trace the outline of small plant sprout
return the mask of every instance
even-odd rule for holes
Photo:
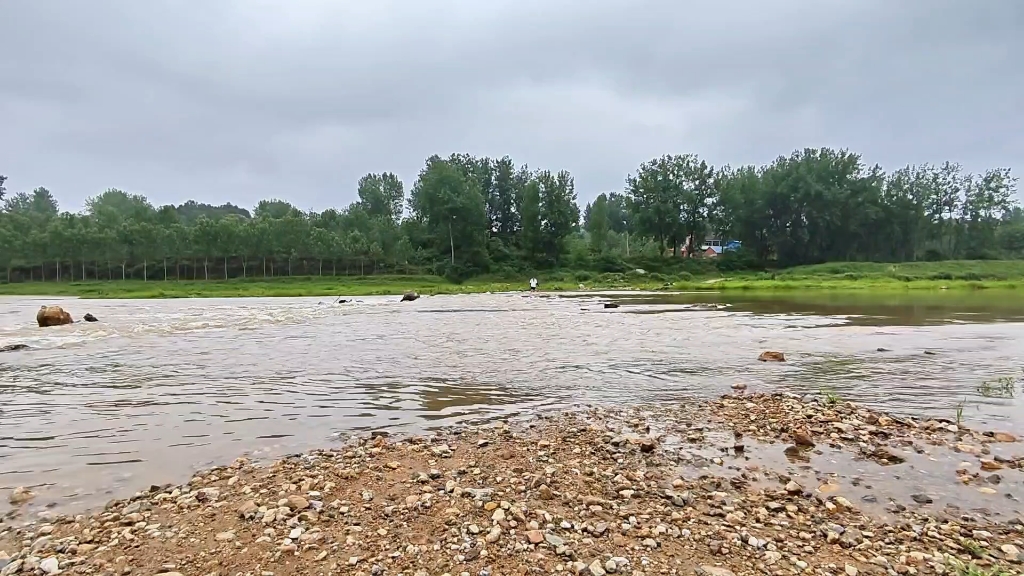
[[[965,397],[963,400],[956,405],[956,424],[958,427],[962,425],[963,421],[963,415],[967,400]]]
[[[832,389],[827,387],[823,387],[819,391],[822,397],[823,404],[828,407],[835,407],[842,401],[841,397]]]

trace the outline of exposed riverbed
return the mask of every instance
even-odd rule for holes
[[[976,389],[984,380],[1021,375],[1024,299],[984,294],[913,300],[841,297],[590,294],[576,297],[510,294],[430,297],[399,305],[396,298],[360,298],[347,305],[331,305],[329,299],[290,299],[81,301],[38,298],[0,298],[0,344],[25,343],[32,349],[0,354],[0,487],[34,486],[40,502],[71,509],[96,505],[145,485],[186,480],[193,470],[248,454],[271,457],[325,445],[341,434],[379,428],[408,431],[578,404],[653,404],[726,394],[737,381],[753,390],[782,390],[816,395],[825,386],[842,397],[890,411],[954,419],[959,404],[966,423],[1024,434],[1024,411],[1018,398],[987,398]],[[91,311],[101,323],[37,329],[33,316],[41,303],[62,305],[77,318]],[[756,363],[757,354],[768,349],[786,352],[789,363]],[[606,300],[622,303],[619,309],[603,309]]]

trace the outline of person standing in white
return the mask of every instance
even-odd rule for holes
[[[535,278],[531,278],[529,282],[530,286],[530,291],[536,291],[538,284],[538,280],[534,277]]]

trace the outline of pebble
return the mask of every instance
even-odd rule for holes
[[[556,547],[563,546],[565,542],[562,538],[554,534],[550,533],[544,533],[544,540],[549,544]]]
[[[707,565],[701,565],[695,572],[700,576],[736,576],[734,572],[726,568]]]

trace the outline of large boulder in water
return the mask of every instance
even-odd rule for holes
[[[74,323],[71,315],[59,306],[44,306],[40,307],[36,317],[38,325],[41,327],[57,326]]]
[[[782,352],[772,351],[766,351],[759,354],[758,360],[764,362],[785,362],[786,360],[785,356]]]
[[[401,302],[411,301],[415,301],[420,297],[419,294],[414,291],[404,293],[401,299]]]

